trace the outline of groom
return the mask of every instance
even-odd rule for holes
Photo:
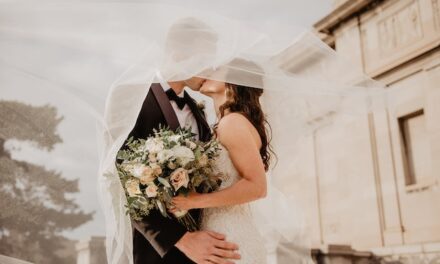
[[[236,251],[238,246],[225,240],[225,235],[209,231],[188,232],[176,219],[165,218],[158,211],[154,210],[140,222],[132,220],[133,232],[133,255],[135,264],[163,264],[215,263],[219,264],[232,263],[233,259],[241,258]],[[153,135],[153,130],[163,126],[168,126],[172,129],[183,127],[190,128],[199,140],[208,141],[211,137],[210,129],[205,119],[205,114],[197,107],[196,103],[183,88],[188,87],[195,91],[199,90],[205,80],[196,76],[186,80],[171,82],[164,81],[158,72],[158,83],[153,83],[145,99],[135,125],[129,136],[135,139],[141,138],[145,139]],[[192,18],[180,20],[171,28],[168,34],[166,46],[168,51],[172,53],[174,61],[179,61],[192,56],[196,56],[215,52],[216,37],[206,25]],[[191,214],[196,220],[200,220],[200,210],[191,210]],[[208,40],[201,44],[194,41],[200,39]],[[186,47],[179,51],[179,47]],[[191,47],[188,51],[187,47]]]

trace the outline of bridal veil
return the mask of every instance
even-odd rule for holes
[[[385,107],[387,98],[382,85],[368,78],[347,59],[339,55],[322,41],[312,30],[277,21],[275,17],[248,18],[228,17],[226,10],[235,8],[234,1],[225,1],[221,13],[189,3],[164,3],[160,1],[42,1],[37,3],[24,1],[2,1],[0,11],[0,84],[26,93],[42,87],[55,95],[67,98],[96,119],[100,155],[98,179],[102,207],[106,218],[106,242],[108,262],[112,264],[132,263],[132,243],[130,218],[125,213],[125,196],[115,168],[116,154],[134,125],[151,83],[157,82],[158,71],[167,81],[187,79],[196,76],[264,89],[262,104],[272,129],[272,143],[277,159],[268,173],[269,185],[269,198],[253,204],[256,219],[270,251],[271,263],[308,263],[310,259],[308,220],[301,207],[303,203],[295,197],[295,192],[288,187],[295,184],[295,165],[301,156],[301,142],[318,128],[353,122]],[[38,84],[34,87],[21,80],[28,80]],[[301,10],[291,10],[293,16]]]

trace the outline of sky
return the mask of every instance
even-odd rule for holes
[[[97,170],[98,159],[96,141],[96,122],[83,102],[76,100],[60,91],[53,89],[29,76],[22,75],[12,70],[8,72],[3,72],[0,80],[2,85],[0,93],[0,99],[15,100],[37,106],[47,104],[53,105],[57,108],[59,115],[64,117],[57,130],[64,142],[56,145],[53,151],[47,152],[36,149],[33,145],[28,142],[8,141],[6,146],[12,153],[13,158],[43,165],[47,168],[59,171],[65,177],[71,179],[79,178],[80,191],[75,198],[85,212],[95,211],[93,220],[74,230],[66,232],[66,236],[75,239],[85,239],[90,236],[105,235],[104,224],[104,218],[99,205],[97,193]],[[227,8],[227,3],[232,0],[219,1],[205,0],[185,0],[185,4],[201,10],[214,10],[219,14],[241,19],[245,18],[250,21],[260,21],[280,23],[288,27],[297,24],[308,27],[331,11],[332,0],[309,0],[305,1],[293,0],[233,0],[234,8]],[[181,2],[181,0],[161,0],[167,3],[172,4]],[[87,76],[77,76],[82,79]]]

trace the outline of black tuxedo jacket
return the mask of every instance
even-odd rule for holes
[[[136,221],[132,220],[133,232],[133,255],[135,264],[185,264],[193,262],[177,249],[174,245],[187,231],[177,220],[165,218],[156,210],[153,211],[141,221]],[[141,138],[145,139],[154,134],[153,129],[157,129],[161,126],[168,126],[172,129],[177,129],[179,125],[176,115],[164,91],[160,84],[154,83],[150,88],[150,90],[145,99],[141,110],[135,125],[128,138],[133,137],[137,139]],[[200,141],[208,141],[211,137],[211,132],[209,126],[206,121],[204,113],[199,109],[195,101],[185,92],[185,95],[189,100],[188,104],[197,122]],[[191,214],[197,222],[200,216],[200,210],[191,210]]]

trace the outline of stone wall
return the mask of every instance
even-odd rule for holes
[[[336,3],[335,11],[317,23],[316,28],[325,35],[324,40],[331,41],[337,51],[351,60],[359,72],[363,72],[386,84],[388,109],[376,112],[345,127],[319,130],[308,142],[303,142],[304,156],[296,175],[315,175],[305,180],[300,178],[301,186],[293,190],[299,193],[308,213],[313,218],[309,220],[316,248],[323,244],[346,244],[359,251],[370,251],[384,257],[384,263],[435,263],[440,250],[435,246],[429,247],[430,254],[423,253],[427,246],[440,242],[440,188],[440,14],[440,0],[413,0],[355,1],[346,4]],[[383,248],[387,254],[379,254]],[[348,8],[355,11],[347,12]]]
[[[31,264],[33,263],[29,262],[22,260],[6,256],[2,255],[0,255],[0,263],[3,264]]]

